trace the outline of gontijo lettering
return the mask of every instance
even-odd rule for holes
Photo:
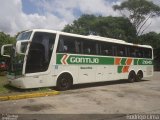
[[[99,59],[97,58],[90,58],[76,57],[71,57],[70,60],[71,63],[93,63],[98,64],[99,63]]]

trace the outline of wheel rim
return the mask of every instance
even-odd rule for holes
[[[67,79],[63,78],[61,81],[61,87],[66,88],[67,88],[69,84]]]
[[[142,75],[140,74],[137,75],[137,76],[140,81],[142,79]]]
[[[134,77],[132,75],[130,79],[133,83],[134,80]]]
[[[67,75],[63,74],[65,75],[61,75],[57,80],[57,83],[56,88],[61,91],[64,91],[70,89],[72,85],[73,85],[71,76],[66,74]]]
[[[134,74],[130,74],[129,80],[130,82],[134,82],[135,80],[135,75]]]

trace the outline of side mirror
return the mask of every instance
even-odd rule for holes
[[[1,48],[1,55],[5,57],[10,57],[9,53],[11,48],[13,45],[14,44],[5,44],[7,45],[3,45]],[[7,52],[8,52],[8,53],[7,54]]]
[[[18,54],[25,55],[27,48],[28,45],[30,41],[29,40],[26,40],[22,41],[17,41],[16,46],[16,51]]]

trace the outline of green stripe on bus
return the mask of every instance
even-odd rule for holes
[[[137,65],[138,63],[138,59],[134,59],[134,65]]]
[[[64,54],[57,54],[56,64],[90,64],[105,65],[114,65],[114,61],[116,57],[111,57],[95,56],[80,55]],[[153,65],[153,60],[147,59],[136,59],[138,58],[134,59],[134,65]],[[122,58],[121,61],[121,65],[126,65],[126,62],[127,58]]]
[[[134,59],[134,65],[153,65],[153,60],[147,59]]]
[[[118,73],[122,73],[123,66],[118,66]]]
[[[126,61],[127,59],[126,58],[122,58],[121,61],[121,65],[126,65]]]

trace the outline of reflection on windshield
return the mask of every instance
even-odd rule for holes
[[[17,41],[20,40],[29,40],[32,33],[32,31],[28,32],[23,32],[18,35],[17,40]]]

